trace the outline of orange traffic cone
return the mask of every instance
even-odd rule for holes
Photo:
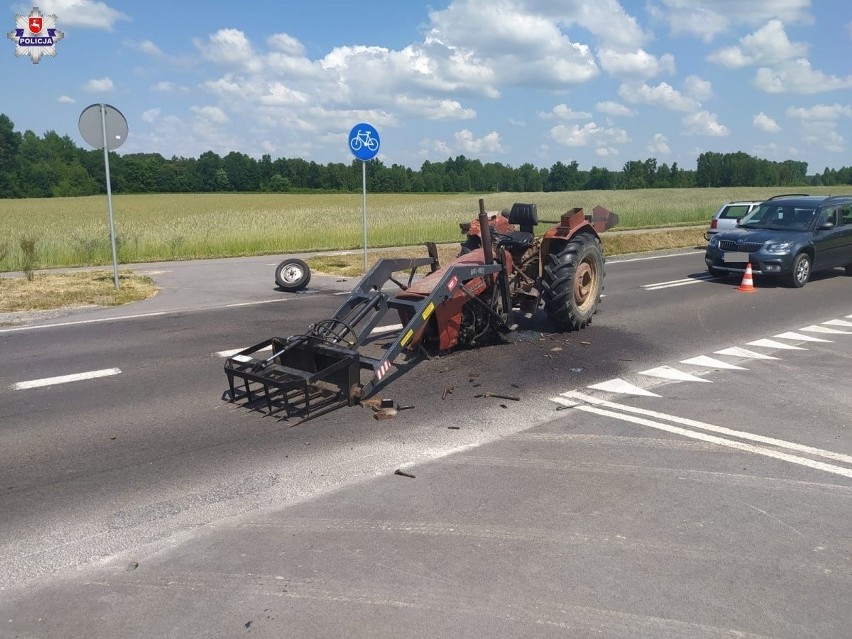
[[[753,284],[753,279],[752,268],[750,262],[747,265],[742,281],[740,285],[736,290],[742,292],[746,292],[750,293],[757,292]]]

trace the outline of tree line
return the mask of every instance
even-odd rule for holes
[[[683,169],[676,164],[658,163],[657,158],[627,161],[620,171],[597,167],[582,171],[577,162],[557,162],[548,168],[538,168],[529,162],[516,167],[496,162],[486,163],[460,155],[442,162],[424,162],[418,170],[397,164],[387,166],[376,158],[368,163],[367,184],[369,192],[518,192],[746,186],[773,186],[786,187],[852,184],[852,167],[824,170],[821,174],[807,175],[807,162],[786,161],[778,162],[757,158],[742,152],[726,153],[704,152],[698,157],[695,170]],[[298,158],[276,158],[264,153],[259,160],[235,150],[222,157],[210,150],[195,158],[174,156],[168,159],[157,153],[110,154],[111,186],[114,193],[225,192],[358,192],[362,188],[361,162],[321,164]],[[56,197],[93,195],[105,192],[104,152],[80,148],[69,136],[50,131],[41,136],[29,130],[19,133],[6,115],[0,113],[0,198]]]

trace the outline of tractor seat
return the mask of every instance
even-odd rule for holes
[[[497,241],[498,246],[502,246],[510,251],[521,250],[527,250],[534,242],[534,236],[532,233],[524,231],[518,231],[504,235],[500,235]]]

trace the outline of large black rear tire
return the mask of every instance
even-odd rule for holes
[[[587,326],[597,310],[603,288],[604,268],[604,255],[598,238],[590,233],[581,233],[564,244],[559,251],[548,254],[542,277],[542,297],[546,314],[562,331],[578,330]]]

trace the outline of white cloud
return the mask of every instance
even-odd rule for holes
[[[72,104],[77,103],[75,99],[69,96],[65,95],[61,95],[58,99],[59,102],[62,103],[68,104]]]
[[[205,107],[192,106],[191,110],[203,119],[212,123],[219,124],[227,124],[230,120],[223,110],[215,106],[203,106]]]
[[[760,89],[768,93],[782,93],[786,92],[808,94],[852,88],[852,75],[841,77],[826,74],[818,70],[814,70],[807,59],[801,58],[796,60],[785,62],[774,68],[763,67],[758,69],[755,78],[755,85]]]
[[[413,98],[401,95],[396,102],[397,106],[407,114],[431,120],[450,119],[472,119],[476,117],[476,111],[462,106],[458,101],[449,99]]]
[[[38,5],[45,15],[56,14],[59,26],[76,26],[112,30],[116,22],[129,20],[128,16],[102,2],[94,0],[39,0]],[[21,12],[29,12],[31,4],[25,9],[21,8]]]
[[[635,111],[615,101],[603,101],[596,104],[596,110],[607,115],[614,116],[632,117],[636,115]]]
[[[249,72],[259,72],[262,68],[262,61],[249,40],[241,30],[230,28],[219,30],[209,36],[207,42],[197,38],[192,41],[205,58],[214,62],[230,67]]]
[[[708,99],[713,96],[712,83],[699,77],[694,75],[689,75],[684,82],[684,88],[686,95],[699,101],[703,101]]]
[[[104,77],[99,79],[91,79],[83,85],[83,90],[92,93],[113,91],[114,85],[113,81],[108,77]]]
[[[619,152],[617,148],[605,146],[603,147],[599,147],[594,150],[594,153],[600,157],[608,158],[618,156]]]
[[[670,54],[665,54],[658,58],[648,53],[643,49],[631,52],[627,52],[605,48],[600,48],[597,53],[603,69],[609,74],[620,77],[647,79],[664,73],[671,74],[675,72],[674,57]]]
[[[294,57],[303,57],[306,51],[304,45],[295,38],[285,33],[273,34],[267,38],[268,45],[286,55]]]
[[[576,124],[570,125],[557,125],[550,130],[550,137],[559,144],[572,147],[596,146],[600,147],[615,144],[623,144],[629,142],[630,138],[625,130],[618,128],[604,128],[599,126],[593,121],[580,126]]]
[[[683,119],[684,127],[684,134],[689,135],[714,136],[712,137],[726,136],[730,134],[729,128],[719,123],[716,114],[705,111],[701,111],[688,115]]]
[[[685,96],[668,84],[663,82],[654,87],[644,84],[640,85],[622,84],[618,90],[619,96],[633,104],[646,104],[661,107],[675,111],[694,111],[700,107],[700,103],[692,98]]]
[[[157,120],[161,113],[161,109],[157,107],[158,108],[152,108],[147,110],[142,113],[141,119],[149,124],[154,124]]]
[[[458,147],[462,152],[470,154],[491,153],[499,153],[503,152],[498,132],[491,132],[479,139],[475,139],[472,132],[466,129],[456,132],[454,135]]]
[[[146,40],[138,42],[132,43],[131,42],[131,46],[142,52],[152,56],[162,56],[163,54],[162,50],[154,43],[150,40]]]
[[[537,114],[540,119],[547,120],[555,119],[562,120],[575,120],[590,119],[592,118],[592,114],[580,111],[575,111],[565,104],[563,103],[556,106],[549,112],[538,112]]]
[[[151,86],[151,90],[156,92],[167,93],[173,92],[176,88],[174,83],[169,81],[161,81]]]
[[[708,60],[732,68],[738,68],[748,65],[773,65],[788,60],[806,55],[809,46],[803,43],[794,43],[789,40],[782,23],[778,20],[770,20],[768,23],[753,33],[740,39],[740,47],[726,47],[710,54]]]
[[[666,136],[660,133],[656,133],[646,148],[649,152],[660,154],[667,154],[671,152]]]
[[[774,119],[762,112],[760,112],[753,117],[753,125],[758,129],[763,131],[772,133],[779,132],[781,128]]]
[[[718,35],[728,32],[732,26],[740,24],[751,25],[762,24],[771,19],[777,19],[785,23],[811,24],[814,18],[810,13],[811,0],[658,0],[661,4],[649,6],[652,18],[668,23],[673,34],[679,35],[683,34],[696,36],[709,43]]]
[[[797,107],[790,107],[786,110],[786,114],[791,117],[803,120],[836,120],[842,117],[852,117],[852,106],[848,105],[835,104],[829,105],[819,104],[809,108]]]
[[[515,126],[523,128],[527,126],[526,122],[524,121],[513,118],[509,118],[509,123]]]

